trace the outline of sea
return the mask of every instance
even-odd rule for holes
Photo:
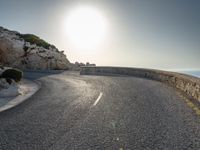
[[[200,70],[196,71],[180,71],[178,72],[182,73],[194,76],[200,78]]]

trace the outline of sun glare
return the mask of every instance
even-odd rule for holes
[[[86,7],[81,6],[83,7],[78,7],[72,10],[68,15],[65,23],[65,27],[67,35],[68,38],[73,45],[80,48],[93,48],[102,42],[105,38],[106,33],[107,25],[106,19],[104,17],[97,9],[90,7]]]

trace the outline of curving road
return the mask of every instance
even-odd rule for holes
[[[78,149],[83,150],[88,149],[95,150],[93,149],[123,150],[141,149],[150,150],[185,150],[189,149],[196,150],[200,150],[200,117],[195,114],[177,94],[174,89],[159,82],[139,78],[131,77],[85,76],[80,76],[74,72],[65,72],[58,74],[36,73],[25,73],[26,78],[36,79],[42,83],[42,88],[31,98],[14,108],[0,114],[0,150],[42,150],[46,149],[57,150],[67,149],[65,150]]]

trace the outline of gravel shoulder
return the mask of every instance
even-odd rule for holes
[[[12,96],[12,92],[13,92],[12,88],[10,89],[5,89],[1,91],[2,97],[0,97],[0,112],[7,110],[16,106],[29,98],[34,94],[40,89],[40,84],[37,82],[25,79],[22,79],[22,80],[18,86],[18,89],[19,95],[15,96]]]

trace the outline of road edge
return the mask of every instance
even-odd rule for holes
[[[15,107],[25,101],[31,97],[39,91],[41,87],[41,83],[38,81],[36,81],[25,79],[22,80],[26,83],[21,84],[21,86],[25,86],[30,89],[32,89],[26,93],[22,94],[24,95],[19,95],[15,97],[7,103],[4,105],[0,107],[0,113],[4,111],[8,110],[14,107]]]

